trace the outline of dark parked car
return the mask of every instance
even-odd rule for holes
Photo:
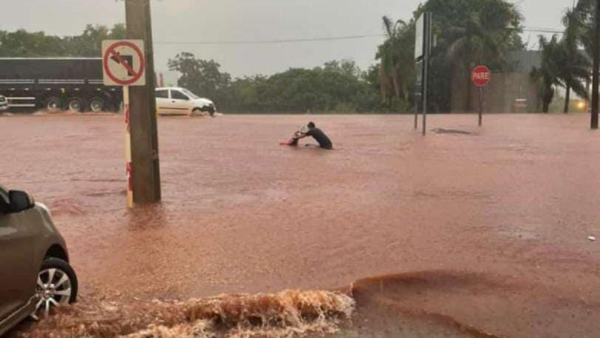
[[[76,274],[69,264],[68,252],[63,238],[53,224],[49,210],[43,204],[35,203],[30,195],[21,191],[9,191],[0,185],[0,337],[13,326],[29,316],[35,319],[42,314],[48,314],[53,307],[75,302],[77,298],[78,284]]]

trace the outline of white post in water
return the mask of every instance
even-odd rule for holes
[[[160,184],[158,169],[158,148],[153,151],[151,140],[157,141],[156,125],[150,126],[150,122],[155,121],[155,108],[145,109],[141,103],[148,103],[147,100],[140,100],[140,88],[144,90],[154,92],[154,85],[147,86],[148,82],[146,68],[146,59],[144,55],[145,44],[143,40],[106,40],[102,41],[104,84],[108,86],[119,86],[123,88],[123,107],[126,125],[126,162],[127,184],[127,204],[131,209],[136,204],[147,203],[160,193]],[[154,94],[145,98],[155,103]],[[153,81],[153,75],[150,80]]]
[[[124,112],[126,128],[125,139],[126,172],[127,178],[127,204],[129,208],[134,208],[133,189],[133,185],[132,174],[133,170],[132,161],[131,136],[130,119],[131,114],[130,113],[129,86],[123,86],[123,92]]]
[[[421,107],[423,118],[423,135],[426,135],[427,127],[428,90],[429,70],[430,54],[432,50],[433,37],[432,30],[432,13],[426,12],[421,15],[417,21],[416,27],[415,57],[417,68],[417,96],[415,114],[414,128],[417,129],[418,125],[418,121],[419,107]]]

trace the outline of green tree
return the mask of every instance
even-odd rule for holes
[[[321,112],[364,112],[376,110],[378,106],[378,92],[369,79],[367,73],[363,73],[352,60],[328,61],[324,66],[311,69],[295,68],[269,76],[261,76],[247,77],[231,81],[225,86],[221,86],[212,94],[205,94],[215,100],[223,111],[278,113],[305,112],[310,110],[316,113]],[[180,85],[199,91],[197,85],[201,81],[200,66],[204,61],[198,60],[188,53],[178,56],[178,62],[172,64],[174,70],[178,70],[181,74]]]
[[[555,88],[558,86],[565,86],[561,78],[561,67],[560,63],[564,60],[564,46],[555,35],[549,40],[543,36],[539,36],[539,43],[542,53],[542,62],[540,68],[534,68],[531,74],[532,79],[537,82],[540,89],[540,96],[542,99],[542,113],[549,113],[549,108],[555,94]]]
[[[62,37],[47,35],[43,32],[36,32],[32,33],[24,30],[18,30],[14,32],[10,32],[0,31],[0,56],[5,57],[58,57],[62,56],[77,57],[97,57],[101,55],[101,41],[107,39],[125,39],[126,31],[124,24],[116,24],[110,29],[105,26],[99,26],[87,25],[82,35]]]
[[[594,55],[594,48],[593,43],[595,35],[595,12],[596,0],[579,0],[573,11],[574,15],[569,18],[578,24],[578,38],[579,42],[590,56]]]
[[[465,88],[469,88],[470,80],[470,70],[477,64],[485,64],[495,71],[502,71],[507,65],[507,52],[524,49],[520,34],[521,15],[512,3],[502,0],[462,0],[458,1],[436,0],[430,0],[418,10],[415,15],[419,15],[425,11],[433,13],[433,29],[436,36],[437,44],[434,49],[431,63],[432,83],[432,89],[435,94],[434,99],[441,108],[450,110],[451,78],[461,77]],[[473,100],[469,89],[463,103],[463,111],[469,111],[473,106]]]
[[[588,92],[583,82],[590,82],[591,68],[592,65],[590,60],[580,48],[579,42],[586,33],[586,28],[579,13],[574,9],[569,9],[563,19],[563,23],[565,26],[565,32],[561,41],[561,58],[559,62],[559,75],[565,87],[566,91],[564,113],[569,113],[570,97],[571,89],[578,95],[586,99],[589,97]]]
[[[251,77],[247,77],[240,79],[236,79],[232,82],[230,90],[230,101],[227,107],[234,111],[259,112],[265,110],[265,105],[262,99],[267,83],[267,77],[259,75]]]
[[[184,52],[177,55],[175,58],[168,61],[169,70],[180,72],[180,77],[178,81],[178,85],[186,88],[199,95],[210,98],[220,103],[224,103],[229,101],[228,90],[231,83],[231,76],[227,73],[220,71],[221,65],[213,60],[204,60],[196,58],[194,54],[188,52]]]
[[[87,25],[83,33],[79,36],[67,37],[64,38],[64,42],[69,55],[69,56],[92,57],[97,57],[101,56],[101,44],[103,40],[114,39],[124,39],[126,34],[126,29],[124,24],[115,24],[111,30],[108,27],[100,25]]]
[[[61,38],[54,36],[49,36],[42,32],[31,33],[24,30],[18,30],[14,32],[10,32],[0,31],[0,57],[42,57],[47,56],[51,57],[56,56],[62,56],[67,53],[65,47]]]
[[[415,79],[414,54],[415,31],[414,21],[409,24],[401,20],[395,22],[390,18],[384,15],[383,20],[383,25],[386,36],[386,41],[378,47],[376,59],[380,60],[379,69],[380,83],[380,91],[383,105],[384,104],[391,108],[393,105],[394,98],[398,102],[402,101],[406,107],[410,105],[410,90],[413,86]]]
[[[568,9],[562,21],[565,27],[565,32],[560,40],[554,35],[550,41],[540,36],[540,48],[542,52],[542,64],[540,68],[533,71],[532,76],[540,84],[540,95],[543,103],[542,112],[547,113],[554,96],[556,87],[565,87],[565,103],[563,112],[568,114],[570,102],[571,91],[586,99],[590,96],[584,83],[589,83],[591,75],[591,60],[581,47],[585,49],[592,48],[587,39],[590,35],[590,25],[593,21],[593,15],[591,11],[590,2],[583,0],[574,8]]]

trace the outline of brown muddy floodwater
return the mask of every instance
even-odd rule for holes
[[[159,120],[164,202],[160,205],[128,211],[125,205],[124,126],[121,116],[20,116],[0,118],[0,181],[8,186],[27,190],[51,208],[55,221],[68,241],[73,264],[80,277],[80,305],[36,326],[23,325],[10,336],[66,337],[83,336],[111,337],[134,332],[139,337],[282,336],[330,334],[341,327],[338,337],[600,337],[600,242],[590,242],[587,237],[600,235],[600,133],[588,130],[588,116],[487,115],[484,128],[477,128],[475,115],[431,116],[431,133],[425,138],[413,130],[411,116],[228,116],[217,118],[163,118]],[[282,147],[277,145],[311,118],[331,136],[337,151]],[[338,290],[346,293],[286,291],[295,290]]]

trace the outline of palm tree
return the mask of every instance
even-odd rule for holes
[[[438,32],[440,36],[440,46],[436,49],[444,53],[434,55],[432,62],[453,70],[458,74],[464,74],[464,80],[468,89],[470,84],[470,70],[477,64],[486,64],[496,70],[502,68],[506,63],[508,50],[514,50],[519,43],[515,43],[515,38],[518,34],[521,16],[512,4],[502,1],[468,1],[459,3],[441,0],[429,1],[425,7],[436,15],[436,10],[449,15],[455,13],[451,8],[465,6],[459,20],[451,16],[451,24],[446,23],[443,31]],[[467,94],[463,103],[463,111],[470,111],[472,103],[471,91],[467,89]]]
[[[595,35],[595,18],[596,0],[579,0],[577,4],[572,10],[574,14],[571,16],[571,20],[577,20],[576,22],[578,27],[577,38],[579,42],[584,48],[586,52],[590,57],[594,55],[594,43],[593,43]]]
[[[560,64],[564,57],[564,45],[561,44],[555,34],[549,41],[543,36],[539,36],[539,43],[542,54],[542,62],[540,68],[534,68],[531,74],[532,79],[538,83],[540,88],[540,95],[543,104],[542,113],[549,113],[549,107],[554,97],[555,91],[555,87],[565,85],[561,78]]]
[[[558,63],[559,67],[559,75],[565,86],[566,90],[564,113],[569,112],[571,90],[583,98],[588,99],[588,92],[583,82],[590,82],[591,61],[583,52],[579,47],[579,42],[581,38],[585,34],[586,28],[580,13],[575,9],[569,9],[563,19],[563,23],[565,26],[565,33],[561,42],[561,61]]]
[[[386,42],[380,47],[379,56],[381,60],[380,71],[380,76],[383,80],[380,82],[385,85],[383,94],[385,99],[385,93],[389,93],[390,89],[392,90],[396,98],[400,100],[400,94],[399,75],[397,70],[398,58],[398,45],[397,47],[395,41],[397,38],[396,24],[405,24],[401,21],[395,23],[388,17],[384,15],[383,20],[384,29],[387,37]]]
[[[480,17],[472,15],[465,18],[464,25],[451,28],[450,35],[454,36],[454,40],[449,46],[446,53],[443,56],[448,64],[453,64],[457,66],[456,70],[465,75],[465,79],[469,85],[471,79],[470,69],[477,64],[481,64],[485,58],[486,51],[491,51],[495,54],[500,52],[497,45],[494,40],[493,35],[488,33],[486,28]],[[471,91],[467,90],[463,108],[465,112],[471,110]]]
[[[380,88],[383,102],[391,106],[392,100],[395,97],[398,101],[402,100],[407,104],[410,97],[409,90],[409,86],[411,79],[414,75],[414,23],[408,24],[401,20],[395,22],[390,18],[384,15],[383,20],[384,29],[386,36],[386,41],[379,48],[376,58],[381,60],[380,65]]]

